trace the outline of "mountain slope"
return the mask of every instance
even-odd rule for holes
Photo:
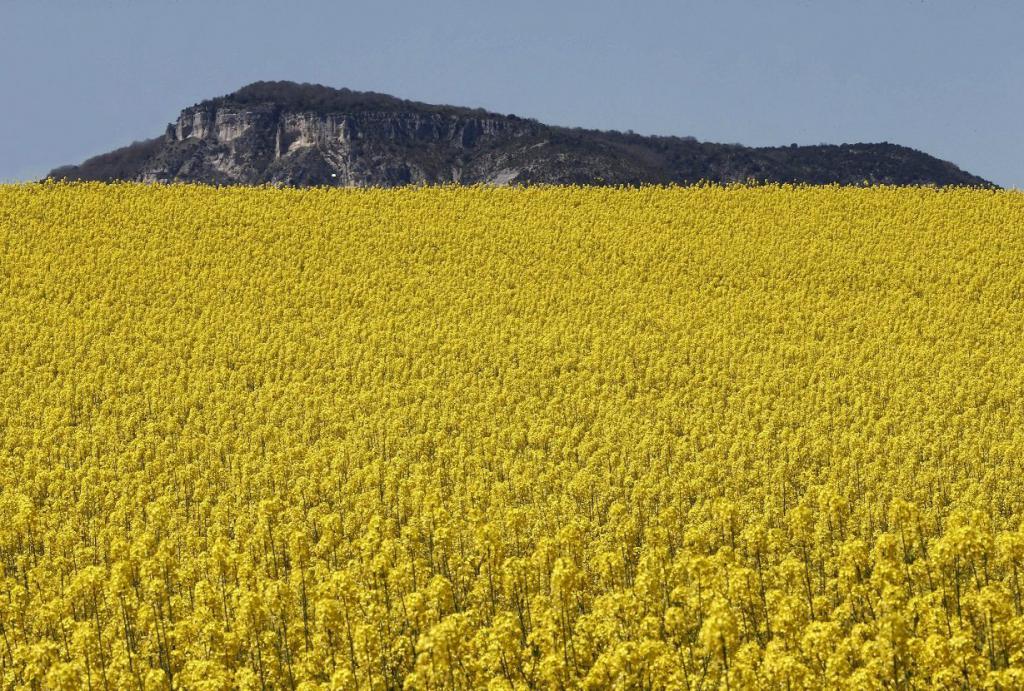
[[[233,93],[186,108],[161,137],[140,142],[49,173],[53,179],[171,181],[235,184],[382,186],[447,183],[534,184],[620,184],[761,181],[856,184],[871,183],[993,186],[987,181],[919,151],[888,143],[764,148],[698,142],[692,138],[646,136],[550,126],[532,120],[475,109],[424,104],[375,93],[288,82],[256,82]]]

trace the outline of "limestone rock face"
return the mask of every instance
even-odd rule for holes
[[[278,104],[207,103],[183,109],[176,122],[168,126],[163,150],[139,170],[138,179],[148,181],[194,180],[231,183],[322,184],[357,186],[467,181],[462,174],[467,161],[478,151],[518,138],[536,137],[543,128],[535,122],[504,116],[425,111],[417,108],[355,109],[351,112],[321,112],[284,107]],[[503,185],[513,178],[504,169],[496,174],[475,176],[473,182],[496,181]]]
[[[959,184],[991,186],[988,182],[923,153],[891,144],[757,148],[699,142],[691,138],[655,137],[548,126],[532,120],[473,109],[415,103],[384,95],[286,82],[258,82],[231,94],[185,108],[162,136],[51,172],[51,178],[238,184],[389,186],[409,184],[622,184],[763,181],[820,183]]]

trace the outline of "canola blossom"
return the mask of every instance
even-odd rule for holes
[[[1024,194],[970,189],[800,187],[272,189],[90,184],[0,186],[0,689],[576,689],[1023,688],[1024,668]]]

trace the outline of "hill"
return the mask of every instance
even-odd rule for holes
[[[289,82],[256,82],[230,94],[185,108],[161,137],[135,143],[75,165],[57,168],[48,175],[53,179],[241,184],[384,186],[449,183],[530,184],[621,184],[762,181],[810,183],[995,186],[949,163],[910,148],[888,143],[774,147],[755,147],[702,142],[690,137],[653,136],[552,126],[531,119],[468,108],[406,101],[389,95]]]

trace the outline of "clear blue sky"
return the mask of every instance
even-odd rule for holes
[[[572,0],[473,2],[190,0],[0,0],[0,180],[33,179],[56,167],[159,133],[181,108],[257,80],[286,79],[384,92],[421,101],[483,107],[556,124],[694,136],[704,140],[766,145],[890,141],[921,149],[1003,185],[1024,187],[1024,5],[1020,0],[703,0],[699,2]]]

